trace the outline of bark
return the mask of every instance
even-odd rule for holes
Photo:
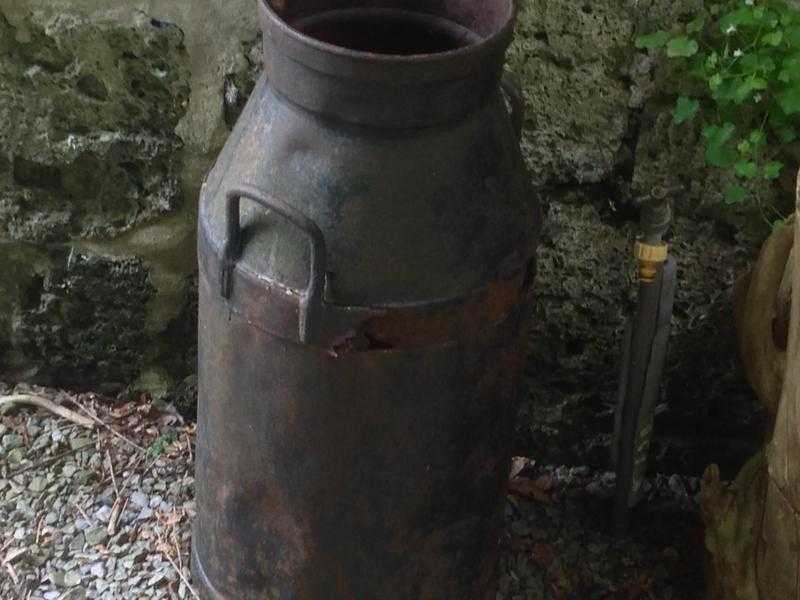
[[[776,298],[777,344],[781,342],[782,303],[791,296],[789,318],[785,376],[772,435],[763,451],[746,465],[733,484],[725,485],[720,481],[718,469],[712,466],[706,471],[701,498],[701,507],[706,526],[706,545],[709,552],[709,599],[717,600],[800,600],[800,252],[795,250],[790,256],[794,268],[785,270],[791,275],[793,293],[788,295],[786,281],[781,285]],[[795,249],[800,248],[800,218],[795,215]]]
[[[765,242],[755,263],[746,273],[737,280],[734,290],[734,314],[741,358],[747,381],[756,393],[761,404],[772,418],[776,415],[780,400],[786,364],[786,339],[789,307],[788,298],[781,293],[782,288],[790,289],[791,265],[789,258],[793,246],[794,234],[793,227],[787,226],[779,229]],[[780,333],[784,334],[782,340],[775,339]]]

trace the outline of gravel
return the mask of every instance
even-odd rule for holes
[[[192,593],[177,571],[188,579],[189,524],[193,514],[193,493],[192,438],[194,429],[169,410],[160,410],[146,396],[123,405],[110,405],[91,394],[77,395],[18,386],[14,393],[36,392],[79,412],[78,403],[115,429],[117,436],[104,426],[89,430],[45,412],[15,408],[0,417],[0,599],[75,600],[87,598],[192,598]],[[151,452],[151,446],[165,434],[175,441],[159,446],[163,452]]]
[[[23,386],[12,389],[0,383],[0,394],[35,392],[77,412],[88,410],[105,424],[90,430],[54,415],[22,407],[0,412],[0,598],[34,600],[193,598],[188,563],[193,502],[194,424],[185,422],[169,407],[144,396],[125,403],[112,403],[92,394],[76,394]],[[645,483],[645,498],[634,516],[632,529],[624,536],[614,535],[607,526],[615,476],[581,467],[538,466],[533,460],[520,458],[516,461],[505,504],[507,526],[501,544],[498,600],[691,600],[703,598],[703,546],[695,499],[699,486],[698,480],[676,475],[659,475]]]

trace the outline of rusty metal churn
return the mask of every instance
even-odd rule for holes
[[[518,334],[531,279],[537,213],[519,149],[522,97],[502,75],[505,52],[512,36],[515,8],[512,0],[258,0],[265,51],[265,72],[203,187],[200,200],[199,429],[196,462],[196,518],[193,545],[193,579],[202,598],[233,600],[475,600],[494,597],[494,577],[520,369]]]

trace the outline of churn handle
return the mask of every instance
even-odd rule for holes
[[[226,195],[226,227],[227,235],[223,247],[221,278],[221,293],[224,298],[229,298],[232,292],[232,274],[241,252],[240,198],[246,198],[279,215],[293,225],[307,234],[310,248],[310,272],[308,286],[300,295],[299,310],[299,340],[303,343],[311,342],[316,334],[322,306],[326,271],[326,247],[324,237],[318,226],[309,218],[298,210],[275,198],[249,185],[242,185],[229,191]]]
[[[525,104],[521,83],[515,74],[505,71],[501,79],[501,87],[508,99],[511,109],[511,120],[518,140],[521,139],[524,120]]]

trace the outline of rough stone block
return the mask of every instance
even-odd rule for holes
[[[41,242],[63,242],[75,238],[110,237],[175,209],[180,204],[181,139],[173,132],[186,109],[189,91],[185,51],[181,30],[136,13],[130,23],[88,21],[65,14],[41,23],[32,18],[14,26],[0,14],[0,35],[5,49],[0,55],[0,147],[5,160],[0,166],[0,236],[8,239]]]
[[[132,382],[154,352],[163,329],[153,325],[150,313],[157,306],[165,269],[153,252],[145,258],[124,247],[124,235],[183,210],[184,143],[175,131],[188,108],[190,74],[182,30],[133,10],[115,19],[60,12],[0,12],[0,179],[0,378],[60,385],[116,389]],[[168,239],[184,234],[186,222],[173,222]],[[191,347],[190,336],[175,340],[176,345]],[[192,215],[184,211],[185,220],[193,231]],[[173,311],[180,315],[181,304],[176,301]],[[191,278],[191,266],[182,278]],[[175,376],[185,376],[185,366]]]
[[[540,184],[595,183],[610,177],[616,165],[619,151],[628,128],[628,108],[630,93],[623,80],[622,74],[631,53],[632,21],[623,3],[616,0],[580,2],[532,0],[521,4],[517,37],[509,55],[509,67],[521,77],[527,107],[526,126],[523,143],[528,165],[536,182]]]

